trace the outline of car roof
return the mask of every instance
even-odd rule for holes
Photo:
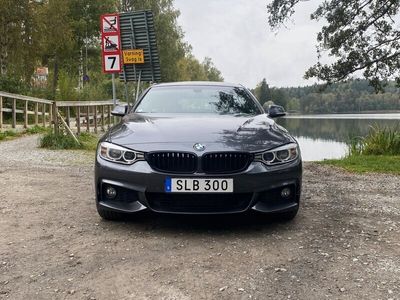
[[[155,84],[151,87],[159,87],[178,86],[213,86],[232,87],[244,87],[240,84],[236,84],[224,82],[204,81],[183,81],[179,82],[175,82],[163,83]]]

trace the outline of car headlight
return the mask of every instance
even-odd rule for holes
[[[262,162],[267,165],[276,165],[285,163],[290,162],[298,158],[299,156],[299,152],[298,145],[294,143],[292,143],[277,148],[260,153],[255,154],[255,160],[258,161]]]
[[[144,160],[144,153],[125,148],[108,142],[102,142],[98,148],[98,153],[100,157],[106,160],[117,163],[124,164],[132,164],[137,161]]]

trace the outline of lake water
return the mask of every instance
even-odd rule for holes
[[[288,130],[291,134],[297,138],[302,152],[303,161],[313,161],[334,158],[341,158],[346,154],[347,148],[346,143],[351,137],[360,136],[365,136],[368,132],[369,128],[374,125],[395,127],[397,123],[400,126],[400,113],[392,114],[343,114],[321,115],[289,115],[283,118],[280,118],[277,122]]]

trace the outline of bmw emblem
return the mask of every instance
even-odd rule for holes
[[[205,150],[205,146],[199,143],[197,143],[193,145],[193,148],[197,151],[203,151]]]

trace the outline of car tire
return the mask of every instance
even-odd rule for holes
[[[102,208],[101,206],[97,205],[97,209],[98,213],[102,219],[112,221],[119,221],[125,219],[126,219],[127,215],[123,213],[116,212]]]

